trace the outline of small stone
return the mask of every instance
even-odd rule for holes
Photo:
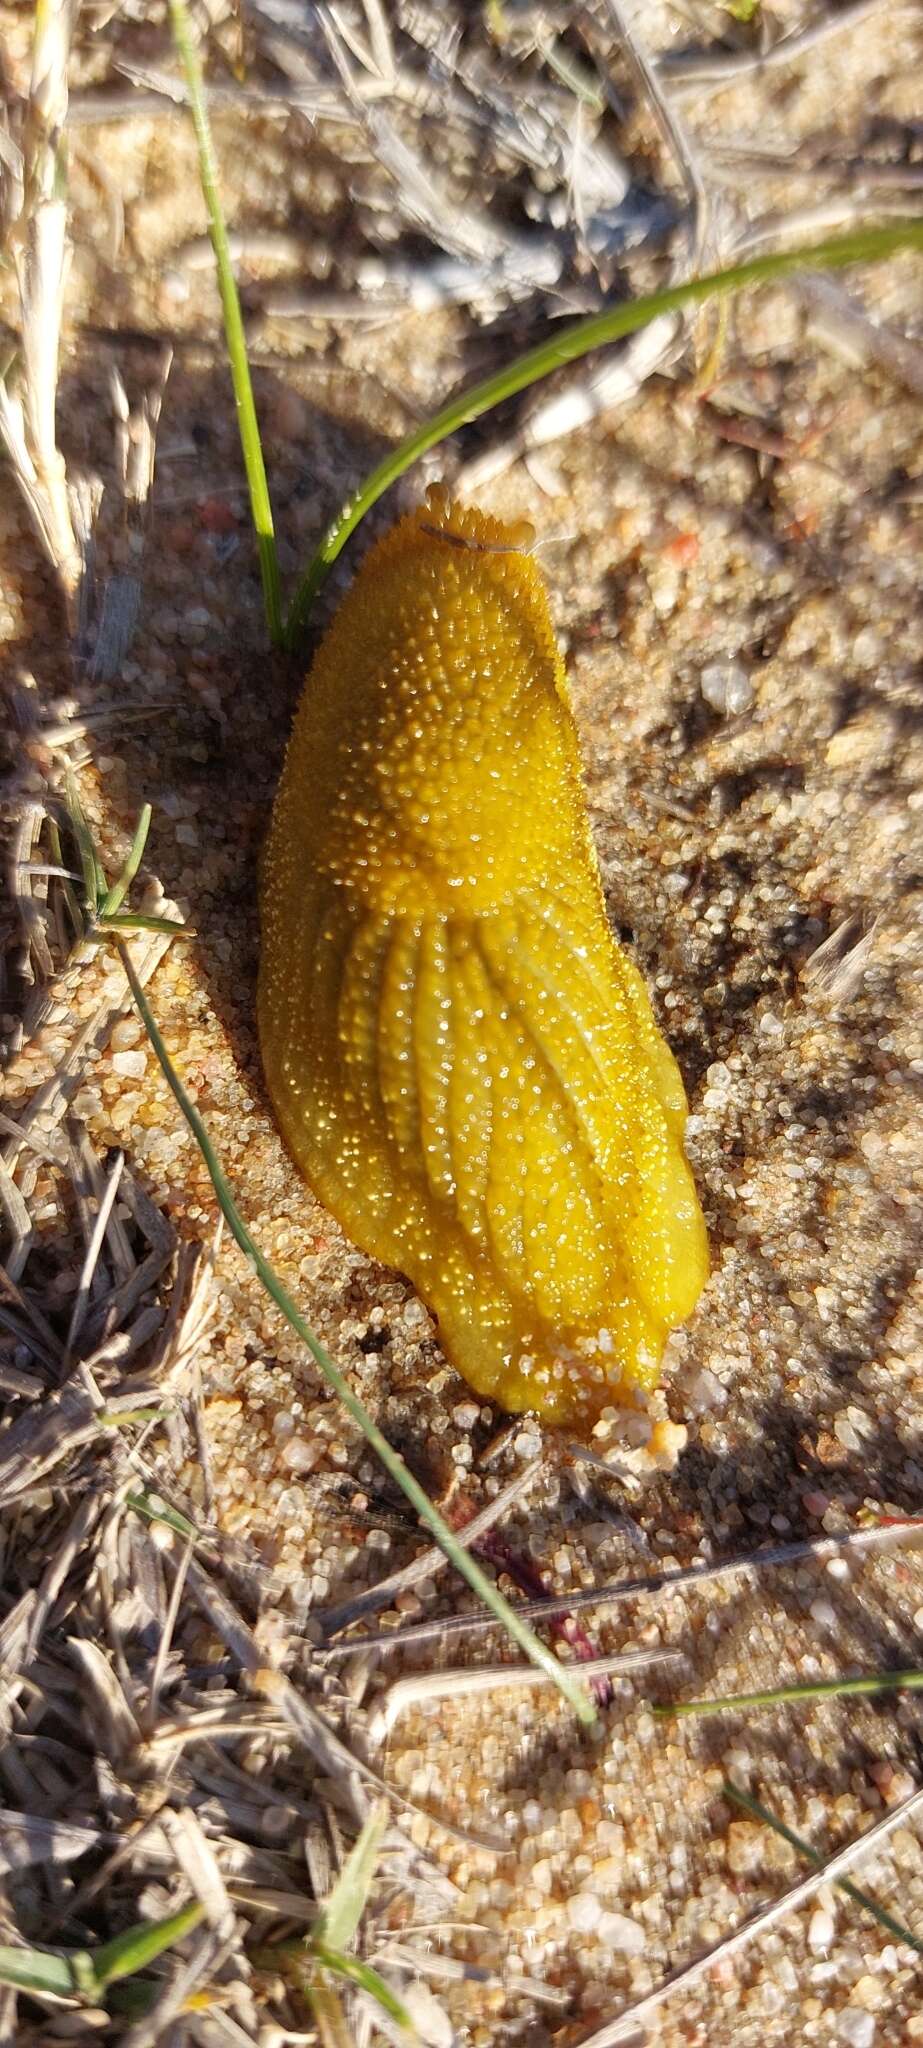
[[[846,2048],[871,2048],[875,2038],[876,2024],[873,2015],[854,2006],[848,2006],[841,2011],[837,2019],[837,2040]]]
[[[281,1462],[294,1472],[304,1473],[312,1471],[320,1461],[323,1454],[322,1447],[316,1443],[312,1443],[303,1437],[294,1436],[285,1442],[281,1452]]]
[[[869,1776],[875,1784],[887,1808],[891,1809],[902,1804],[916,1790],[916,1781],[905,1768],[891,1765],[887,1760],[871,1764],[869,1771]]]
[[[700,673],[700,687],[703,698],[711,707],[725,717],[739,715],[751,708],[754,701],[755,692],[748,672],[738,661],[724,659],[707,665]]]
[[[725,1406],[728,1397],[727,1391],[716,1376],[708,1368],[703,1367],[694,1374],[684,1388],[686,1404],[691,1413],[700,1414]]]
[[[600,1942],[612,1950],[628,1955],[639,1955],[645,1951],[646,1939],[643,1929],[633,1920],[626,1915],[615,1912],[603,1912],[599,1920],[596,1931]]]
[[[679,596],[680,582],[678,574],[668,565],[664,565],[651,579],[650,589],[653,605],[660,616],[667,616],[674,611]]]
[[[455,1406],[452,1412],[454,1422],[460,1430],[469,1431],[476,1425],[479,1415],[479,1409],[476,1403],[470,1402],[462,1402]]]
[[[118,1051],[137,1045],[138,1040],[142,1032],[142,1026],[137,1018],[125,1018],[118,1021],[113,1028],[110,1041],[113,1050]]]
[[[112,1059],[112,1067],[115,1074],[122,1078],[135,1078],[140,1079],[145,1076],[147,1063],[145,1052],[140,1049],[115,1052]]]
[[[830,1630],[835,1629],[837,1625],[837,1617],[835,1609],[830,1601],[820,1597],[811,1602],[810,1613],[815,1622],[821,1627]]]
[[[765,1833],[762,1827],[750,1821],[734,1821],[729,1825],[727,1837],[727,1857],[729,1869],[736,1876],[749,1876],[762,1864],[765,1848]]]
[[[880,1976],[867,1971],[854,1983],[850,2002],[868,2012],[875,2012],[880,2008],[886,1995]]]
[[[852,650],[853,658],[857,665],[868,668],[873,667],[881,661],[884,651],[881,637],[874,627],[868,626],[858,631],[853,642]]]
[[[579,1933],[588,1934],[596,1930],[603,1916],[603,1910],[598,1899],[589,1892],[581,1892],[568,1899],[566,1910],[568,1922],[573,1929]]]
[[[861,1449],[860,1439],[845,1410],[835,1415],[833,1429],[837,1441],[850,1451],[857,1451]]]
[[[672,1470],[677,1462],[688,1441],[688,1431],[685,1425],[675,1424],[670,1419],[663,1419],[654,1424],[650,1438],[650,1452],[663,1470]]]
[[[835,1933],[835,1924],[831,1914],[819,1906],[811,1915],[808,1931],[808,1946],[817,1953],[826,1953],[832,1944]]]

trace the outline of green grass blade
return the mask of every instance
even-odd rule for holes
[[[334,1360],[313,1333],[248,1230],[201,1116],[189,1099],[175,1071],[153,1015],[124,944],[115,941],[132,993],[163,1073],[205,1161],[221,1209],[231,1231],[269,1295],[314,1358],[323,1375],[389,1473],[454,1566],[524,1654],[550,1678],[583,1724],[592,1725],[597,1715],[575,1672],[561,1662],[517,1615],[441,1517],[438,1510],[362,1405]]]
[[[82,933],[84,922],[71,881],[64,879],[61,884],[66,906],[76,934]],[[65,866],[60,834],[56,820],[50,816],[47,821],[48,840],[53,862],[60,867]]]
[[[272,511],[256,414],[242,317],[220,197],[218,175],[204,94],[201,68],[191,35],[186,0],[168,0],[173,35],[185,73],[198,151],[200,180],[208,214],[210,236],[214,250],[237,417],[259,559],[266,618],[272,645],[280,644],[283,637],[281,593]]]
[[[388,1822],[389,1812],[386,1801],[378,1801],[370,1812],[315,1926],[312,1938],[315,1944],[338,1951],[348,1948],[355,1935],[368,1899],[382,1838]]]
[[[185,1516],[155,1495],[144,1493],[128,1493],[125,1504],[147,1521],[168,1527],[186,1540],[195,1543],[199,1541],[199,1531]]]
[[[75,1980],[69,1959],[65,1956],[33,1949],[1,1945],[0,1950],[0,1984],[14,1989],[59,1997],[73,1997],[75,1990]]]
[[[156,1408],[140,1408],[120,1410],[113,1413],[104,1408],[98,1411],[97,1419],[100,1427],[116,1430],[132,1425],[164,1419],[170,1411],[167,1406]]]
[[[802,1856],[816,1868],[822,1868],[826,1859],[807,1842],[753,1797],[727,1781],[723,1787],[723,1794],[732,1803],[769,1826]],[[898,1941],[923,1956],[923,1942],[915,1936],[885,1908],[846,1877],[833,1878],[833,1883],[855,1903],[868,1913]]]
[[[77,1994],[97,2000],[111,1983],[140,1971],[199,1924],[205,1910],[197,1900],[158,1923],[139,1923],[95,1951],[77,1950],[64,1953],[0,1946],[0,1983],[27,1992],[70,1998]]]
[[[189,937],[194,935],[193,927],[180,920],[158,915],[129,912],[125,913],[115,912],[101,916],[100,923],[107,928],[154,931]]]
[[[880,260],[902,249],[923,249],[923,220],[913,219],[877,228],[860,229],[812,244],[762,255],[606,310],[556,334],[454,399],[402,441],[378,465],[331,523],[295,593],[284,635],[290,648],[297,644],[316,595],[330,567],[367,511],[422,454],[506,399],[595,348],[627,336],[658,317],[752,285],[776,280],[802,269],[827,269]]]
[[[313,1949],[318,1963],[370,1994],[384,2011],[411,2036],[414,2032],[410,2016],[406,2008],[391,1988],[373,1967],[352,1954],[345,1954],[321,1944]]]
[[[758,1708],[828,1697],[874,1694],[898,1690],[923,1689],[923,1669],[870,1674],[859,1678],[812,1682],[769,1690],[717,1698],[655,1705],[652,1710],[655,1717],[665,1719],[692,1716],[700,1717],[754,1707]]]
[[[69,770],[65,780],[65,794],[68,815],[79,851],[84,887],[84,916],[92,922],[96,919],[100,899],[107,889],[107,880],[98,860],[92,835],[80,802],[75,779]]]
[[[201,1922],[204,1916],[204,1909],[199,1901],[194,1901],[161,1921],[136,1924],[92,1954],[95,1993],[99,1993],[120,1979],[134,1974],[146,1967],[166,1950],[181,1940]]]
[[[107,891],[99,907],[99,915],[104,918],[111,916],[118,911],[138,871],[144,851],[152,817],[152,806],[145,802],[141,810],[129,854],[119,877]]]

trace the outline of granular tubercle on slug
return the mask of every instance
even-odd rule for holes
[[[436,1316],[445,1353],[476,1392],[513,1412],[534,1408],[549,1422],[588,1427],[604,1407],[655,1383],[667,1334],[691,1313],[709,1271],[705,1227],[682,1145],[687,1105],[678,1069],[655,1024],[643,979],[609,932],[581,782],[577,737],[541,574],[515,530],[437,494],[371,549],[317,654],[300,702],[272,817],[262,876],[259,1023],[265,1073],[280,1128],[309,1183],[359,1247],[408,1275]]]

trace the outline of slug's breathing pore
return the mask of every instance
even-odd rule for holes
[[[580,1426],[655,1381],[667,1332],[689,1316],[708,1274],[707,1239],[682,1140],[687,1107],[679,1071],[655,1024],[642,977],[611,938],[583,795],[577,737],[542,578],[516,530],[434,493],[371,549],[316,656],[299,706],[271,822],[262,875],[259,1024],[266,1079],[282,1133],[312,1188],[362,1250],[407,1274],[436,1316],[445,1353],[474,1391],[511,1412],[534,1409],[547,1421]]]

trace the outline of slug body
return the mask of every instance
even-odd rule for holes
[[[475,1392],[513,1412],[534,1408],[549,1422],[588,1426],[602,1409],[654,1383],[667,1332],[689,1316],[708,1273],[706,1232],[681,1142],[687,1107],[679,1071],[655,1024],[643,980],[611,938],[583,795],[577,737],[540,571],[500,522],[431,494],[429,503],[400,522],[368,554],[315,659],[300,703],[276,800],[262,869],[259,1022],[265,1075],[281,1131],[312,1188],[360,1248],[408,1275],[437,1317],[445,1353]]]

